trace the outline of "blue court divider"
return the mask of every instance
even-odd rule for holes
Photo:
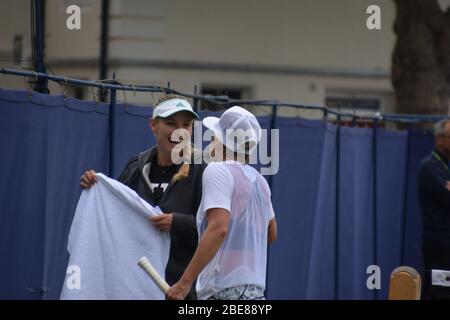
[[[366,282],[367,276],[366,271],[368,266],[374,264],[373,206],[373,181],[372,172],[373,168],[372,157],[372,130],[364,128],[349,128],[345,127],[340,129],[340,179],[339,184],[340,196],[339,207],[338,266],[338,280],[339,286],[336,299],[373,299],[373,293],[367,289]]]
[[[269,250],[267,285],[267,294],[270,299],[381,299],[387,298],[388,281],[391,270],[401,264],[407,264],[421,270],[420,240],[421,226],[415,178],[418,162],[432,149],[432,138],[427,134],[417,131],[392,131],[378,129],[374,140],[374,129],[338,127],[325,121],[277,117],[274,128],[279,129],[280,147],[280,165],[278,173],[270,178],[273,202],[278,222],[279,237]],[[84,170],[91,169],[117,177],[130,157],[152,146],[155,142],[148,122],[153,110],[148,107],[120,104],[116,105],[113,172],[109,172],[109,105],[32,92],[0,89],[0,175],[3,179],[0,192],[0,299],[58,299],[63,283],[67,261],[67,237],[80,193],[79,179]],[[367,267],[378,264],[381,271],[381,289],[376,291],[367,289]],[[262,128],[270,129],[271,115],[259,118]],[[200,112],[201,118],[221,113]],[[203,147],[210,142],[202,141]]]
[[[69,98],[64,101],[63,96],[50,96],[33,93],[30,98],[27,91],[0,90],[0,146],[2,153],[0,164],[0,175],[5,182],[0,185],[0,284],[0,299],[32,299],[57,298],[61,289],[67,261],[67,236],[78,199],[81,192],[79,185],[81,173],[88,167],[104,173],[107,167],[108,126],[107,106],[93,102],[80,101]]]
[[[276,118],[276,126],[280,131],[280,171],[273,177],[272,194],[274,209],[276,214],[279,233],[277,240],[270,249],[268,277],[268,297],[272,299],[297,299],[318,298],[317,292],[325,288],[320,296],[324,298],[333,298],[334,284],[334,212],[330,214],[329,209],[333,204],[335,179],[332,164],[333,150],[329,150],[336,129],[322,121],[305,120],[297,118]],[[312,252],[317,249],[321,252]]]
[[[380,268],[382,274],[381,289],[378,297],[381,299],[388,299],[388,291],[390,272],[400,265],[402,261],[403,215],[404,207],[405,181],[407,174],[406,169],[407,147],[407,131],[395,132],[397,131],[377,130],[377,149],[376,153],[377,161],[377,194],[376,230],[377,234],[376,239],[377,242],[376,247],[377,253],[375,262]]]

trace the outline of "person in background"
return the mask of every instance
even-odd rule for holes
[[[425,272],[422,298],[427,299],[450,299],[450,287],[438,286],[432,285],[431,270],[450,270],[450,172],[448,164],[448,160],[450,156],[450,120],[443,120],[435,124],[434,131],[435,147],[431,154],[421,162],[418,172],[418,184],[419,198],[421,209],[423,226],[422,245],[422,249]]]

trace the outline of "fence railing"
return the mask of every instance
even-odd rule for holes
[[[226,96],[216,96],[182,92],[169,87],[165,87],[142,85],[130,85],[122,84],[114,79],[104,80],[88,80],[76,79],[63,76],[53,75],[27,70],[4,68],[0,68],[0,73],[16,76],[35,78],[36,80],[45,79],[58,83],[60,85],[68,85],[97,88],[105,90],[110,90],[110,104],[113,109],[116,102],[116,90],[123,91],[176,94],[193,100],[193,109],[198,111],[198,101],[205,101],[215,103],[221,105],[225,108],[234,105],[250,105],[271,107],[275,115],[277,107],[289,107],[307,110],[314,110],[323,112],[325,118],[329,115],[333,115],[340,119],[362,120],[379,122],[383,121],[404,123],[433,122],[449,118],[448,116],[430,115],[394,114],[385,114],[377,112],[372,115],[362,115],[346,112],[337,111],[325,106],[319,106],[291,103],[275,100],[257,100],[231,99]]]

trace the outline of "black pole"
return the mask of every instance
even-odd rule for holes
[[[115,129],[116,107],[116,89],[111,89],[110,92],[109,116],[109,135],[110,133],[109,140],[109,176],[113,178],[115,178],[114,166],[115,164],[115,150],[114,146],[115,142]],[[113,75],[113,81],[115,81],[115,72]]]
[[[340,286],[339,277],[339,271],[340,273],[339,265],[340,261],[339,256],[339,249],[340,245],[339,240],[340,232],[339,234],[340,220],[340,165],[341,143],[340,139],[341,125],[340,127],[341,118],[339,114],[337,117],[336,142],[336,167],[335,172],[336,176],[335,193],[336,200],[335,205],[336,205],[335,216],[335,245],[334,252],[335,250],[334,288],[334,298],[335,300],[339,299],[339,284]]]
[[[404,191],[403,205],[402,220],[402,233],[400,252],[401,261],[401,265],[405,265],[406,231],[406,226],[408,215],[408,188],[410,180],[409,178],[410,164],[411,137],[412,131],[411,133],[412,128],[408,126],[407,133],[407,142],[406,159],[405,168]]]
[[[271,137],[272,129],[274,129],[276,124],[278,109],[279,106],[276,104],[275,103],[272,107],[272,111],[270,125],[270,136],[268,136],[268,144],[271,151]],[[272,190],[273,180],[273,176],[271,173],[268,178],[268,184],[270,189]]]
[[[279,105],[275,104],[272,107],[272,111],[270,125],[270,133],[267,135],[268,141],[267,140],[268,146],[268,150],[270,149],[271,151],[272,144],[271,140],[272,130],[275,129],[276,122],[278,113],[278,106]],[[268,283],[268,279],[270,267],[270,258],[269,260],[270,252],[271,248],[268,245],[267,251],[266,272],[266,283]],[[273,190],[273,176],[271,173],[268,178],[268,183],[270,190]],[[267,287],[266,286],[265,296],[266,296],[270,293],[267,289]]]
[[[106,79],[108,75],[108,48],[109,26],[109,14],[110,0],[102,0],[101,9],[101,34],[100,45],[99,68],[99,80]],[[106,90],[102,89],[98,89],[100,90],[100,101],[105,102],[106,100]]]
[[[194,96],[193,101],[193,110],[196,112],[198,112],[198,98],[195,98]],[[197,85],[194,85],[194,95],[197,95]]]
[[[34,16],[34,28],[35,32],[32,36],[34,39],[34,55],[33,59],[34,65],[36,72],[42,73],[46,73],[44,62],[44,52],[45,46],[44,42],[45,38],[44,36],[45,32],[45,0],[35,0],[32,3],[32,8]],[[39,78],[36,82],[34,90],[41,93],[49,93],[48,86],[48,80],[45,78]]]
[[[377,213],[378,207],[377,202],[378,194],[377,187],[378,189],[377,174],[378,174],[377,169],[377,158],[378,136],[377,138],[378,132],[378,121],[376,118],[373,123],[372,151],[372,160],[373,166],[372,170],[373,186],[373,217],[372,215],[373,245],[372,249],[373,251],[373,264],[378,266],[378,254],[377,249],[378,251],[377,220]],[[373,290],[375,300],[378,300],[378,288]]]

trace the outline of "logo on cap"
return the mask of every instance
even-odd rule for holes
[[[176,106],[176,107],[185,108],[185,107],[183,103],[179,102]]]

